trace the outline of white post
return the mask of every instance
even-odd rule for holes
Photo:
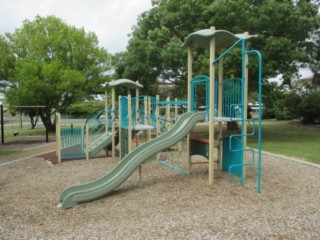
[[[89,129],[90,128],[86,127],[86,160],[89,160],[90,156],[89,155],[90,144],[89,143]]]
[[[210,41],[210,57],[209,61],[210,67],[210,94],[209,103],[210,107],[209,114],[209,162],[209,185],[213,185],[214,177],[214,120],[214,111],[215,105],[214,96],[215,72],[215,67],[213,63],[212,62],[215,58],[215,37],[211,37],[213,38]],[[215,28],[211,26],[211,30],[215,30]]]
[[[223,104],[222,106],[223,96],[223,66],[224,60],[222,57],[219,62],[219,76],[218,80],[219,82],[218,89],[219,93],[218,108],[218,116],[221,117],[222,117],[222,110]],[[223,122],[219,121],[218,130],[219,128],[218,146],[218,157],[220,170],[222,170],[222,123]]]
[[[115,143],[115,87],[112,87],[112,100],[111,98],[112,102],[112,158],[115,159],[115,146],[116,148]],[[120,106],[120,101],[119,104]]]
[[[118,104],[119,120],[119,125],[118,127],[119,131],[118,129],[119,133],[118,131],[119,137],[119,160],[123,159],[122,158],[122,146],[121,142],[122,134],[122,130],[121,126],[122,122],[122,117],[123,117],[121,112],[122,110],[121,97],[119,94],[118,99]],[[112,145],[112,150],[114,149],[114,145]],[[112,133],[113,135],[115,134],[113,133]],[[115,157],[112,158],[115,159]]]
[[[108,114],[108,92],[106,87],[105,90],[105,115],[106,127],[105,131],[108,132],[109,119]]]
[[[132,103],[131,99],[131,95],[129,93],[128,98],[128,153],[131,152],[132,148],[132,129],[133,131],[132,124],[132,110],[131,103]]]
[[[193,58],[192,47],[191,45],[187,47],[188,51],[188,112],[192,111],[191,110],[191,83],[193,72],[193,67],[192,69],[193,63]],[[190,151],[191,151],[190,140],[190,134],[188,134],[187,137],[187,150],[188,168],[188,172],[190,175],[191,171],[192,164],[191,160],[191,156]]]
[[[160,120],[159,115],[160,117],[159,113],[160,115],[159,107],[158,103],[160,98],[159,95],[156,95],[156,102],[157,100],[156,109],[156,135],[157,137],[160,136]],[[157,160],[161,159],[160,158],[160,153],[157,153]]]
[[[57,113],[56,116],[56,152],[58,159],[58,163],[61,163],[61,144],[62,146],[61,141],[61,117],[60,113]]]

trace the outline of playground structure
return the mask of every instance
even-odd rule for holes
[[[60,114],[57,114],[56,128],[57,138],[57,149],[58,163],[65,159],[91,158],[110,145],[112,152],[112,157],[116,158],[116,147],[119,141],[119,154],[121,159],[131,151],[133,142],[139,143],[144,142],[151,138],[151,134],[159,136],[161,132],[167,131],[169,127],[177,120],[178,114],[178,107],[182,104],[187,104],[187,101],[170,101],[169,97],[166,101],[160,101],[159,96],[155,97],[147,96],[139,96],[139,91],[143,86],[137,82],[127,79],[118,79],[101,85],[105,88],[105,109],[99,111],[95,113],[86,120],[84,127],[73,127],[61,128],[61,119]],[[127,87],[128,96],[119,96],[118,105],[115,100],[116,96],[116,88],[122,86]],[[160,106],[165,106],[165,116],[161,117],[160,110]],[[109,89],[111,89],[111,108],[109,105]],[[135,90],[135,97],[131,97],[130,90]],[[170,111],[172,104],[174,107],[174,115]],[[132,132],[127,130],[132,128]]]
[[[258,78],[259,106],[258,132],[257,192],[260,193],[261,163],[261,104],[262,82],[262,58],[258,51],[248,49],[247,40],[256,36],[247,33],[235,35],[227,31],[217,30],[213,27],[192,33],[186,38],[184,45],[188,50],[188,111],[172,124],[172,128],[161,134],[160,129],[159,105],[162,105],[160,99],[147,96],[139,96],[138,83],[134,84],[131,80],[123,79],[104,84],[106,91],[105,129],[105,134],[108,141],[103,142],[104,147],[112,142],[112,156],[114,156],[115,146],[115,92],[114,87],[122,83],[131,89],[132,83],[136,88],[136,96],[132,98],[129,91],[127,97],[119,96],[119,111],[120,160],[113,170],[93,182],[69,187],[62,192],[60,199],[62,208],[70,208],[79,203],[93,200],[106,195],[121,184],[151,156],[181,141],[187,136],[188,172],[192,171],[192,155],[202,155],[208,159],[208,181],[211,186],[214,182],[214,152],[216,146],[218,153],[218,157],[216,161],[220,168],[228,172],[228,178],[230,182],[239,182],[242,186],[245,176],[244,167],[255,163],[255,155],[253,149],[247,147],[247,137],[255,134],[254,129],[251,133],[247,133],[247,124],[250,120],[247,116],[249,55],[254,54],[258,55],[259,73]],[[192,46],[196,45],[210,51],[210,76],[193,76],[192,68],[193,54]],[[241,45],[241,76],[237,78],[224,79],[223,64],[224,57],[238,45]],[[133,135],[138,131],[145,131],[146,140],[151,138],[150,130],[156,130],[156,137],[132,150],[132,143]],[[192,134],[193,127],[200,122],[205,122],[209,124],[208,140],[204,140]],[[222,124],[226,122],[238,122],[241,126],[241,132],[224,137],[222,133]],[[112,87],[112,106],[110,116],[107,112],[108,108],[108,96],[107,87]],[[200,101],[197,96],[199,90],[205,89],[205,101]],[[250,152],[252,157],[247,161],[245,152]],[[172,102],[166,101],[167,105],[173,104],[178,106],[178,101]],[[86,138],[88,138],[89,127],[86,127]],[[218,78],[215,77],[216,66],[218,70]],[[109,120],[111,119],[111,132],[109,132]],[[217,128],[218,133],[215,137],[215,128]],[[91,146],[86,143],[86,150]],[[91,156],[88,149],[87,158]],[[215,56],[220,53],[219,57]]]

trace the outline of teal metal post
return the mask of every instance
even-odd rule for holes
[[[1,110],[0,108],[1,118],[1,139],[3,145],[4,143],[4,116],[3,105],[1,104],[0,106]]]
[[[258,75],[259,81],[258,94],[259,110],[258,129],[258,167],[257,172],[258,170],[257,176],[258,174],[257,185],[257,193],[261,193],[261,153],[262,133],[262,88],[262,57],[260,52],[256,50],[250,50],[245,52],[246,54],[250,54],[254,53],[257,54],[259,62],[259,77]]]

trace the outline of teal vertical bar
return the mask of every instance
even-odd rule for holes
[[[241,92],[241,134],[242,148],[242,152],[244,148],[245,149],[244,141],[244,137],[245,133],[244,134],[245,122],[245,118],[244,120],[245,115],[244,110],[245,104],[244,100],[245,90],[245,67],[246,69],[245,62],[246,43],[245,39],[243,39],[242,42],[242,73]],[[240,184],[243,185],[243,175],[241,178]],[[243,162],[244,160],[242,156],[241,163],[243,167]]]
[[[258,132],[258,160],[257,179],[257,193],[261,193],[261,170],[262,152],[261,154],[262,146],[262,57],[260,52],[256,50],[251,50],[246,52],[246,54],[249,54],[253,53],[257,54],[259,63],[259,77],[258,75],[259,80],[258,95],[259,109]]]

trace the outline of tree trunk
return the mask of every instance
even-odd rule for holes
[[[49,113],[47,117],[45,113],[40,113],[40,116],[44,126],[45,126],[46,129],[47,127],[49,132],[55,132],[56,130],[55,125],[55,121],[54,119],[52,123],[51,118],[51,114]],[[48,116],[48,120],[47,118]]]

